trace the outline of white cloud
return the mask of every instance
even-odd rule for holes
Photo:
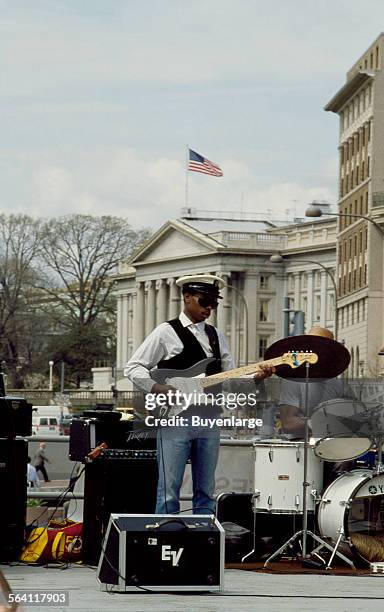
[[[133,225],[157,226],[167,218],[176,217],[185,202],[185,171],[183,165],[183,143],[188,142],[224,167],[223,180],[191,174],[189,178],[189,204],[199,209],[271,209],[275,215],[284,215],[287,208],[295,208],[298,215],[307,202],[315,198],[334,200],[337,187],[337,121],[321,111],[323,105],[343,83],[346,71],[377,35],[383,0],[368,0],[360,4],[344,0],[273,0],[268,4],[263,0],[196,0],[190,4],[176,0],[113,0],[33,0],[0,0],[0,131],[2,135],[0,154],[1,210],[24,212],[42,216],[76,212],[128,215]]]
[[[24,181],[33,186],[26,194],[21,194],[13,212],[28,212],[33,215],[44,217],[75,213],[101,215],[108,214],[127,217],[134,228],[146,226],[155,229],[168,219],[179,217],[181,208],[185,205],[185,167],[181,161],[166,157],[142,156],[127,148],[106,151],[85,152],[67,151],[65,156],[57,151],[46,152],[44,158],[38,159],[32,152],[21,152],[15,154],[8,169],[22,166],[25,170]],[[303,214],[306,204],[314,199],[333,201],[335,196],[329,188],[322,186],[305,187],[295,182],[279,182],[261,183],[246,163],[237,159],[223,159],[224,178],[217,178],[190,172],[188,178],[188,205],[203,210],[269,212],[273,218],[285,220],[289,208],[291,217]],[[4,204],[0,208],[4,212],[10,212]],[[50,157],[55,163],[49,164]]]

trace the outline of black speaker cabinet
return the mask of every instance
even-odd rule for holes
[[[0,439],[0,489],[4,498],[0,506],[0,523],[1,527],[0,548],[0,561],[10,562],[18,560],[24,543],[24,537],[27,491],[27,442],[23,440]]]
[[[91,565],[97,565],[100,558],[101,548],[111,513],[151,513],[155,511],[158,473],[157,462],[155,457],[150,458],[108,459],[98,459],[85,465],[83,532],[83,561]]]
[[[0,438],[20,436],[28,436],[32,435],[32,404],[28,403],[24,398],[10,396],[0,397]]]
[[[224,565],[224,531],[214,515],[146,515],[140,514],[126,515],[112,514],[110,520],[98,568],[98,579],[103,590],[128,592],[138,591],[143,588],[155,591],[218,591],[223,589]]]

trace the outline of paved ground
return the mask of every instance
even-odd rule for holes
[[[140,612],[195,612],[233,612],[257,610],[264,612],[285,612],[312,611],[341,612],[380,611],[384,609],[384,575],[350,576],[316,575],[288,575],[260,573],[236,570],[225,570],[225,591],[220,594],[149,594],[145,593],[131,594],[107,593],[100,591],[96,578],[96,571],[88,567],[72,566],[66,569],[16,565],[12,566],[2,565],[0,568],[13,590],[52,589],[69,590],[69,607],[38,606],[22,608],[34,612],[44,612],[48,610],[65,612],[69,610],[79,612],[117,612],[121,611]]]

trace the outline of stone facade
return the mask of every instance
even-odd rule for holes
[[[337,113],[340,119],[339,138],[339,216],[337,248],[338,258],[337,274],[338,280],[339,330],[351,353],[350,375],[355,377],[363,375],[373,376],[378,373],[379,362],[377,353],[384,343],[383,320],[383,243],[383,234],[377,226],[363,217],[368,217],[379,225],[384,222],[384,73],[383,69],[384,37],[382,33],[348,72],[346,82],[326,106],[325,110]]]

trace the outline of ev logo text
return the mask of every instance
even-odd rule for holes
[[[172,566],[178,566],[178,563],[180,559],[184,549],[179,547],[178,551],[171,550],[171,546],[169,545],[163,545],[162,548],[162,555],[161,559],[164,561],[170,561],[172,562]]]

